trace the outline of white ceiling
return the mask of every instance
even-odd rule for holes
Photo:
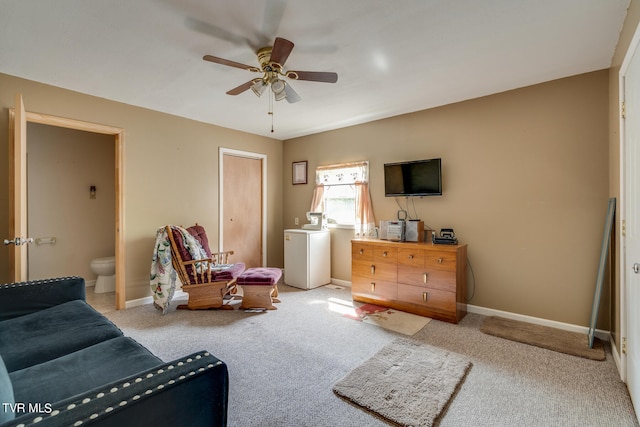
[[[0,72],[113,100],[239,130],[283,140],[442,105],[609,67],[630,0],[262,0],[77,0],[31,1],[0,0]],[[292,105],[283,100],[274,104],[274,130],[272,134],[268,97],[257,98],[250,90],[233,97],[224,92],[258,76],[247,71],[201,60],[205,53],[250,65],[258,65],[254,48],[271,44],[277,35],[296,43],[284,69],[338,72],[339,80],[334,84],[300,81],[291,82],[303,101]]]

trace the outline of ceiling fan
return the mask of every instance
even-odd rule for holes
[[[330,83],[336,83],[339,76],[334,72],[298,71],[282,69],[294,46],[294,42],[278,37],[274,41],[273,47],[269,46],[258,49],[257,54],[260,67],[247,65],[210,55],[204,55],[204,60],[257,73],[263,73],[262,78],[255,78],[225,93],[229,95],[237,95],[251,89],[259,97],[263,94],[266,88],[270,86],[276,101],[285,99],[290,103],[298,102],[302,99],[282,77],[286,77],[293,80],[301,80]]]

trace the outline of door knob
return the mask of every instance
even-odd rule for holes
[[[633,268],[634,273],[638,274],[640,271],[640,264],[638,263],[634,263],[632,268]]]

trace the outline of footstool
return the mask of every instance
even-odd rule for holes
[[[277,309],[277,307],[273,306],[273,302],[280,302],[277,298],[278,294],[277,283],[283,273],[279,268],[259,267],[257,268],[249,268],[242,273],[237,279],[237,285],[242,288],[243,294],[241,308],[248,309],[261,308],[271,310]]]

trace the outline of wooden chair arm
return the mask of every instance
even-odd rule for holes
[[[216,276],[213,271],[218,263],[215,262],[215,258],[204,258],[204,259],[185,261],[180,261],[183,267],[190,265],[192,266],[191,271],[190,283],[204,283],[225,282],[229,281],[226,279],[216,280],[211,278]],[[228,256],[233,254],[233,250],[220,253],[225,257],[225,261],[228,261]],[[206,266],[201,265],[198,273],[195,264],[198,263],[207,263]],[[224,262],[220,264],[227,264],[227,262]],[[185,267],[184,271],[187,271]]]
[[[229,264],[229,256],[234,254],[234,250],[230,250],[228,251],[224,251],[220,252],[212,253],[212,257],[214,260],[214,264]]]

